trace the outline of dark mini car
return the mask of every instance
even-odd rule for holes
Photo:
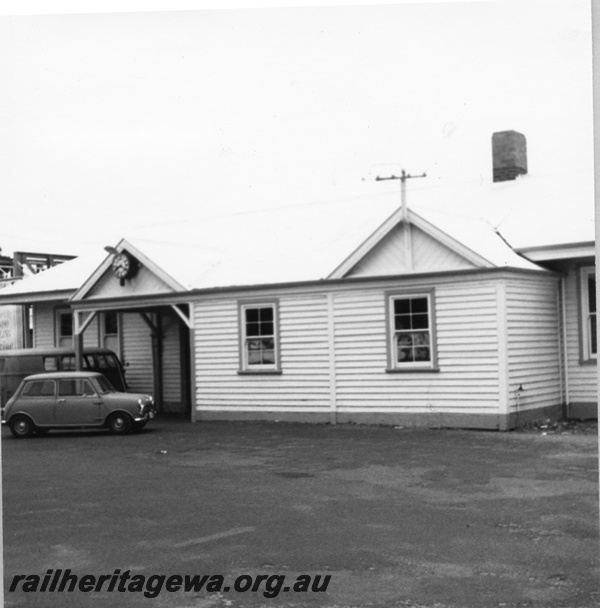
[[[104,375],[96,372],[53,372],[30,375],[24,379],[16,392],[9,400],[2,413],[2,423],[8,425],[13,435],[18,438],[26,438],[35,433],[44,434],[51,429],[108,428],[112,433],[123,434],[140,430],[155,414],[153,397],[143,394],[127,393],[116,391]]]

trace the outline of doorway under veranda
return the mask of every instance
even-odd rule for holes
[[[82,353],[85,332],[99,313],[116,312],[118,319],[118,339],[114,342],[115,348],[125,367],[128,390],[132,392],[152,393],[159,412],[190,419],[192,411],[192,385],[191,380],[192,360],[192,324],[189,304],[160,305],[148,307],[127,307],[106,304],[101,307],[79,307],[73,309],[73,342],[77,356],[77,368],[82,369]]]

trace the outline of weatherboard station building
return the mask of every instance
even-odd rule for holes
[[[411,190],[411,208],[399,204],[398,195],[353,203],[339,202],[313,207],[309,205],[210,220],[176,233],[176,246],[164,234],[124,239],[94,256],[82,256],[0,289],[0,306],[22,306],[32,321],[33,346],[102,346],[114,349],[125,363],[130,391],[153,393],[161,411],[182,414],[191,421],[251,419],[478,428],[508,430],[527,421],[552,416],[597,417],[597,352],[593,218],[582,227],[583,238],[529,245],[525,236],[518,247],[508,223],[501,231],[482,217],[516,203],[515,225],[523,226],[528,202],[538,196],[538,183],[528,175],[525,138],[512,130],[493,136],[493,171],[488,184],[474,194],[477,213],[452,214],[421,204]]]

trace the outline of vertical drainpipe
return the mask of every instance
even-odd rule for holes
[[[565,415],[566,419],[569,419],[570,413],[569,377],[568,366],[568,354],[567,331],[566,298],[565,278],[563,275],[560,279],[561,318],[562,332],[562,349],[563,365],[562,363],[564,383]]]

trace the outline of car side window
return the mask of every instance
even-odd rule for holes
[[[31,381],[26,384],[23,390],[22,395],[25,397],[54,397],[54,381],[48,380],[42,381]]]
[[[96,394],[92,386],[88,380],[84,379],[64,379],[59,381],[59,397],[86,396],[92,396]]]

